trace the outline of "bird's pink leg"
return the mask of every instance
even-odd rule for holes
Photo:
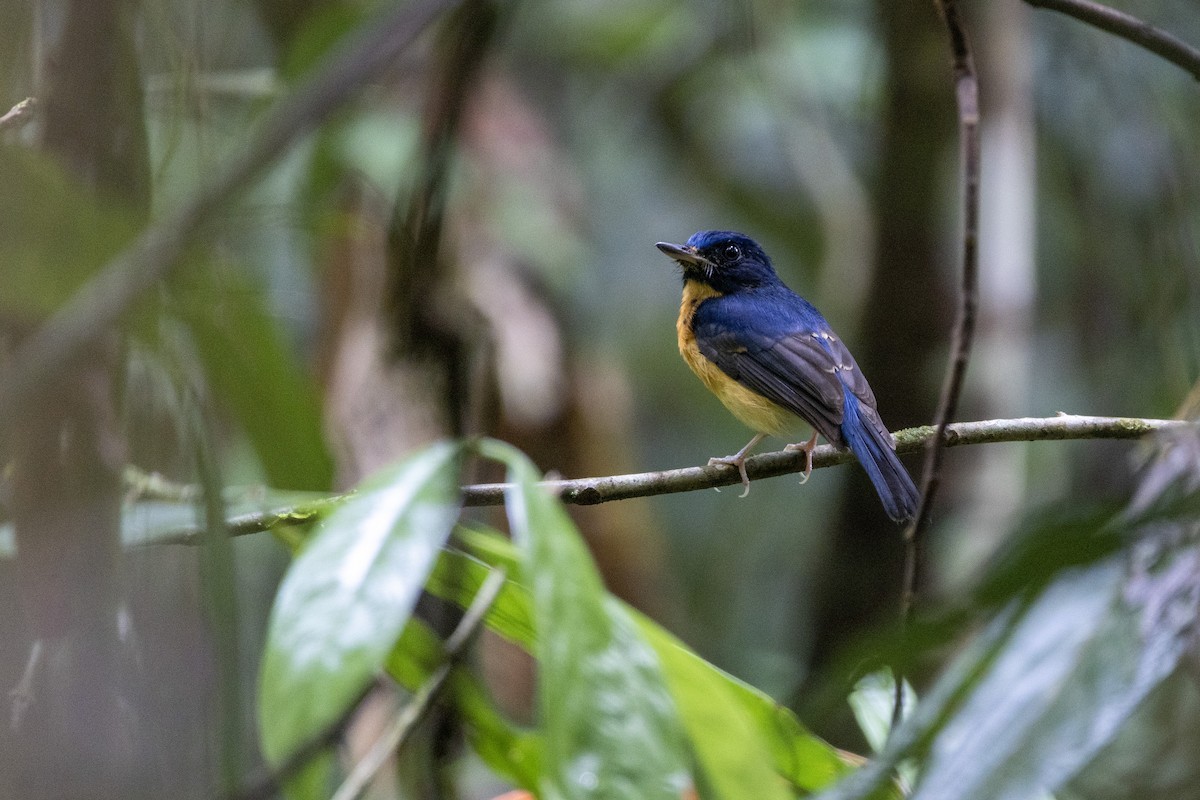
[[[745,497],[749,494],[750,482],[744,465],[748,454],[767,434],[757,433],[743,448],[733,455],[725,457],[714,457],[709,459],[708,465],[727,465],[737,467],[744,490],[740,497]]]
[[[805,484],[811,474],[813,466],[813,450],[816,445],[818,434],[815,430],[808,442],[790,444],[786,445],[784,451],[801,451],[805,453],[806,459],[806,466],[799,484]]]

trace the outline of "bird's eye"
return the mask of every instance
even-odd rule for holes
[[[741,255],[740,248],[734,244],[728,244],[723,248],[722,253],[725,259],[731,261],[737,260]]]

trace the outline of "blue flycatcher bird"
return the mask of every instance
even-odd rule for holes
[[[809,441],[785,447],[805,452],[807,461],[802,484],[812,470],[812,453],[819,433],[836,446],[849,447],[866,471],[889,517],[899,523],[913,518],[919,499],[918,490],[896,455],[894,439],[881,420],[873,392],[845,345],[814,306],[788,288],[777,275],[768,256],[754,240],[732,231],[700,231],[682,245],[660,242],[655,246],[682,267],[683,293],[677,327],[679,350],[690,368],[733,415],[756,432],[748,444],[732,456],[709,459],[709,464],[726,464],[738,468],[746,495],[750,489],[745,464],[748,453],[767,435],[781,435],[793,428],[796,416],[813,427]]]

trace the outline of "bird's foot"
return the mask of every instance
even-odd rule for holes
[[[789,444],[784,447],[784,451],[801,451],[805,453],[805,469],[799,482],[802,485],[807,482],[811,474],[813,467],[813,451],[816,445],[818,435],[815,431],[811,437],[807,442]]]
[[[708,462],[708,466],[719,465],[724,465],[736,467],[739,473],[743,487],[743,491],[739,498],[743,498],[748,495],[750,487],[750,481],[748,477],[745,464],[747,457],[743,454],[736,454],[732,456],[710,458]]]
[[[739,497],[744,498],[749,494],[750,483],[747,473],[745,463],[749,453],[766,435],[762,433],[757,433],[743,448],[733,455],[724,457],[714,457],[709,460],[708,465],[727,465],[737,467],[744,490]]]

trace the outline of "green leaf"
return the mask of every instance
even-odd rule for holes
[[[786,780],[800,790],[815,791],[825,787],[862,761],[855,756],[843,753],[809,732],[790,710],[778,704],[768,695],[707,663],[661,626],[610,596],[606,602],[617,604],[633,617],[647,642],[655,649],[684,727],[705,776],[707,797],[774,797]],[[536,639],[532,623],[532,602],[527,588],[508,581],[485,621],[490,630],[533,653]],[[488,567],[462,554],[444,552],[426,587],[433,595],[466,606],[489,572]],[[455,537],[492,562],[512,568],[515,548],[499,534],[477,527],[456,533]]]
[[[94,193],[71,179],[53,159],[24,147],[0,147],[0,224],[0,308],[8,320],[34,324],[63,303],[111,258],[127,246],[142,225],[142,215],[110,199],[98,201]]]
[[[774,797],[768,785],[782,785],[779,781],[767,782],[762,769],[746,763],[756,757],[776,775],[801,790],[812,793],[831,784],[857,764],[858,758],[841,752],[807,730],[793,713],[763,692],[708,663],[665,630],[643,616],[640,620],[644,634],[660,655],[693,745],[711,783],[726,796]],[[733,775],[715,775],[730,770]]]
[[[208,381],[242,426],[262,464],[269,483],[276,488],[321,490],[329,488],[332,478],[332,461],[325,447],[320,407],[314,389],[285,341],[276,321],[268,314],[261,290],[226,269],[217,273],[204,267],[192,273],[200,282],[177,301],[175,311],[190,330]]]
[[[538,634],[533,649],[538,662],[538,721],[546,740],[545,768],[539,792],[545,800],[627,798],[677,800],[691,784],[686,747],[676,710],[655,654],[626,610],[605,600],[607,595],[585,544],[559,501],[537,486],[540,476],[531,462],[516,450],[493,440],[481,444],[483,454],[506,463],[512,488],[506,493],[506,507],[514,540],[523,554],[522,575],[531,591],[534,627]]]
[[[499,775],[520,786],[530,789],[536,788],[541,771],[544,743],[535,732],[520,729],[506,719],[495,707],[486,690],[470,672],[460,669],[454,671],[449,678],[447,693],[465,727],[468,740],[485,763]],[[441,640],[422,622],[414,617],[409,622],[396,648],[388,659],[387,670],[404,688],[415,692],[445,659]]]
[[[487,565],[460,553],[445,551],[440,556],[426,583],[426,591],[435,596],[460,605],[466,609],[491,570]],[[526,587],[515,583],[510,577],[489,609],[485,621],[487,627],[506,639],[532,653],[534,648],[535,636],[533,625],[532,601]]]
[[[260,685],[260,721],[264,754],[276,764],[337,719],[385,663],[411,614],[422,586],[458,515],[458,446],[441,442],[376,475],[323,522],[294,562],[280,586],[269,625]]]
[[[875,753],[882,752],[891,730],[895,698],[895,680],[890,669],[885,668],[862,677],[856,684],[848,699],[858,725]],[[916,695],[910,684],[904,680],[904,716],[911,714],[916,702]]]
[[[706,788],[705,797],[729,800],[750,797],[766,800],[789,798],[793,796],[769,755],[772,751],[770,739],[747,707],[748,696],[735,686],[736,680],[706,662],[644,616],[638,620],[643,634],[658,655],[694,752],[703,772]]]
[[[890,736],[894,711],[896,684],[891,670],[885,668],[862,677],[856,684],[848,699],[856,720],[866,739],[875,753],[882,753]],[[902,683],[904,692],[903,719],[907,720],[914,711],[917,700],[915,691],[906,680]],[[905,760],[897,770],[904,786],[911,787],[915,782],[917,775],[915,761]]]
[[[1084,568],[1065,571],[1031,604],[999,655],[934,742],[928,763],[914,797],[929,800],[970,797],[982,800],[1035,797],[1041,792],[1058,792],[1112,742],[1150,695],[1175,673],[1187,651],[1187,638],[1175,624],[1149,624],[1143,610],[1130,606],[1133,590],[1125,581],[1126,558],[1121,555]],[[1197,615],[1193,599],[1186,627],[1194,625]],[[1194,756],[1191,761],[1192,787],[1197,776]]]

